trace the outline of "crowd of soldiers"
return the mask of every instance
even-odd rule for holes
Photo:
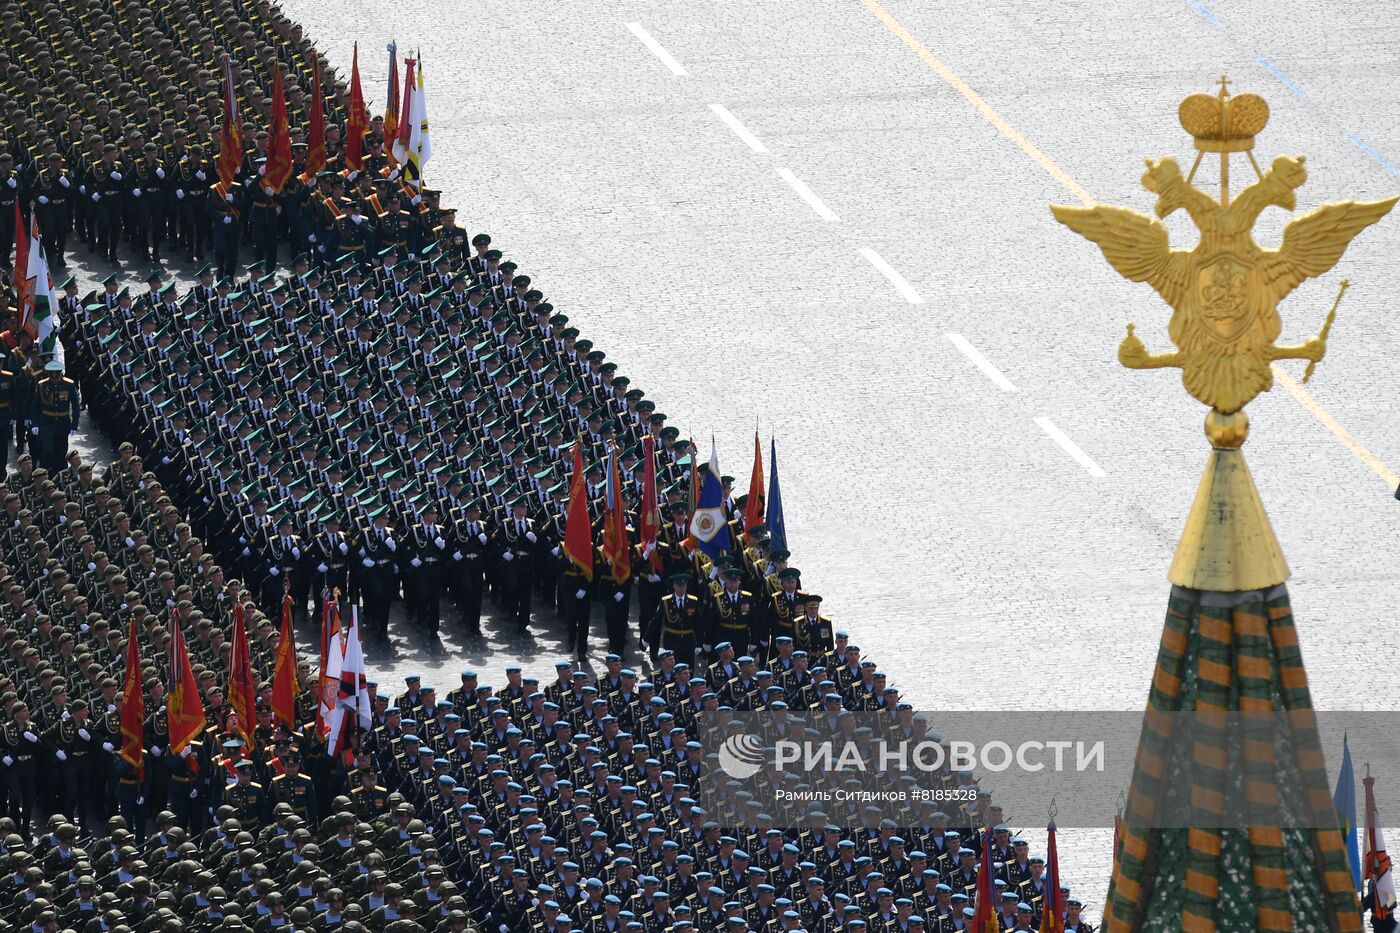
[[[6,125],[0,171],[0,250],[13,243],[15,209],[38,218],[50,262],[63,266],[67,249],[138,261],[144,289],[113,273],[86,295],[73,277],[58,284],[68,372],[16,325],[12,296],[1,290],[0,448],[19,457],[4,486],[0,592],[0,923],[39,931],[342,930],[346,933],[768,931],[930,933],[969,929],[983,840],[991,847],[1000,928],[1041,928],[1045,870],[984,794],[946,814],[934,806],[895,814],[754,811],[722,825],[695,800],[705,782],[735,794],[696,735],[700,715],[727,708],[885,717],[891,728],[909,728],[911,708],[826,616],[798,572],[723,476],[731,552],[709,557],[688,531],[697,466],[691,444],[482,233],[470,238],[430,189],[406,185],[384,152],[381,121],[371,121],[363,169],[344,166],[345,85],[324,67],[327,167],[305,173],[305,127],[318,58],[308,39],[272,3],[250,0],[151,5],[21,0],[0,13],[0,102]],[[562,616],[573,656],[545,686],[509,666],[498,690],[468,670],[443,696],[414,676],[395,697],[371,684],[373,727],[330,756],[315,715],[320,683],[302,659],[296,730],[275,722],[269,693],[284,596],[316,621],[342,593],[359,605],[370,657],[390,657],[389,609],[402,600],[413,636],[435,654],[444,603],[464,637],[480,636],[483,614],[520,633]],[[225,62],[231,59],[242,113],[266,125],[270,66],[282,69],[293,127],[294,179],[276,196],[256,184],[268,138],[250,121],[238,180],[225,189],[214,171]],[[596,522],[614,457],[633,535],[626,572],[597,548],[591,579],[563,553],[573,447],[581,449]],[[185,633],[208,722],[200,739],[172,753],[164,704],[173,626]],[[241,723],[227,698],[235,605],[243,609],[257,684],[254,723]],[[122,675],[129,652],[140,651],[146,716],[139,769],[121,757]],[[97,470],[66,449],[81,404],[118,445],[114,462]],[[654,541],[639,538],[646,455],[654,459],[660,528]],[[584,663],[594,610],[602,614],[609,651],[596,677]],[[157,265],[173,254],[200,262],[211,259],[183,289]],[[1066,900],[1065,930],[1086,931],[1077,899]]]

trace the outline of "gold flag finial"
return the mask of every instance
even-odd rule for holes
[[[1298,345],[1278,345],[1282,324],[1277,305],[1303,282],[1331,270],[1357,233],[1386,216],[1398,198],[1325,204],[1288,222],[1278,248],[1262,250],[1251,235],[1257,218],[1270,205],[1293,211],[1296,191],[1307,179],[1303,157],[1280,156],[1262,173],[1253,160],[1254,141],[1270,119],[1268,104],[1256,94],[1229,95],[1230,78],[1222,74],[1216,94],[1190,94],[1177,109],[1181,125],[1195,140],[1196,163],[1185,177],[1175,159],[1148,160],[1141,184],[1156,195],[1155,218],[1126,208],[1097,204],[1089,207],[1052,205],[1056,220],[1098,245],[1111,266],[1129,281],[1149,283],[1173,310],[1167,330],[1176,352],[1153,354],[1130,325],[1117,353],[1121,364],[1134,369],[1179,368],[1187,393],[1211,408],[1205,423],[1213,454],[1170,574],[1171,582],[1197,589],[1235,590],[1263,588],[1284,581],[1288,571],[1239,450],[1249,431],[1243,406],[1273,385],[1272,363],[1283,359],[1322,360],[1334,311],[1322,332]],[[1201,234],[1191,250],[1170,248],[1164,218],[1184,208]],[[1218,152],[1221,160],[1221,194],[1218,200],[1192,184],[1203,153]],[[1231,200],[1229,189],[1229,156],[1245,152],[1259,177]]]

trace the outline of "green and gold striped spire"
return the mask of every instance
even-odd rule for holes
[[[1307,278],[1323,275],[1337,263],[1353,237],[1386,214],[1397,200],[1326,204],[1289,222],[1278,249],[1262,250],[1252,238],[1253,225],[1265,207],[1295,208],[1295,192],[1307,179],[1303,158],[1279,157],[1263,172],[1251,152],[1270,115],[1268,105],[1253,93],[1231,97],[1224,77],[1216,94],[1193,94],[1180,105],[1178,119],[1195,140],[1196,158],[1188,174],[1173,159],[1149,160],[1142,186],[1156,195],[1155,217],[1108,205],[1054,206],[1056,219],[1098,245],[1113,268],[1130,281],[1148,283],[1174,311],[1167,331],[1176,351],[1151,354],[1130,323],[1117,355],[1133,369],[1176,368],[1188,393],[1210,407],[1205,428],[1212,450],[1168,575],[1173,586],[1104,912],[1107,933],[1174,930],[1195,933],[1360,932],[1361,914],[1328,790],[1320,740],[1286,588],[1288,568],[1240,449],[1249,433],[1245,404],[1273,386],[1274,368],[1282,359],[1308,359],[1307,378],[1325,353],[1336,305],[1317,336],[1295,346],[1279,345],[1279,302]],[[1184,209],[1202,234],[1193,250],[1170,249],[1162,218]],[[1219,198],[1192,184],[1208,152],[1219,155]],[[1231,197],[1230,155],[1246,154],[1256,179]]]

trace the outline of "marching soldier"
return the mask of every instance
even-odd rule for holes
[[[763,640],[759,629],[761,625],[758,603],[751,592],[742,589],[743,571],[737,567],[729,567],[723,571],[723,588],[710,606],[711,623],[706,638],[706,652],[710,645],[725,641],[735,645],[747,646],[748,653],[752,655]]]
[[[52,266],[66,266],[66,248],[72,208],[71,199],[77,192],[71,175],[64,168],[62,155],[55,152],[48,155],[45,165],[34,181],[33,192],[45,255]]]
[[[11,707],[9,720],[0,731],[0,761],[5,767],[8,789],[9,817],[24,838],[29,838],[32,813],[36,798],[38,757],[42,748],[41,739],[30,720],[30,711],[26,703],[18,702]]]
[[[784,636],[795,639],[798,617],[802,615],[805,609],[804,594],[799,590],[800,572],[797,568],[789,567],[778,572],[779,591],[771,596],[769,620],[766,633],[771,641]]]
[[[319,825],[320,819],[315,786],[311,778],[301,773],[301,756],[299,752],[291,751],[283,758],[284,772],[272,778],[267,797],[267,802],[270,807],[280,803],[287,803],[296,814],[314,826]]]
[[[306,550],[310,593],[314,601],[314,620],[319,624],[324,617],[326,593],[334,594],[338,590],[342,593],[347,591],[350,541],[340,529],[340,514],[338,506],[328,502],[318,514],[321,530],[308,544]]]
[[[500,562],[499,569],[502,610],[518,632],[526,632],[530,623],[532,594],[534,589],[536,565],[538,558],[537,544],[539,539],[532,522],[527,516],[530,500],[522,494],[511,503],[511,515],[498,530],[495,545]]]
[[[254,762],[244,757],[235,763],[237,778],[235,783],[225,789],[223,796],[224,803],[233,808],[233,816],[245,830],[254,831],[264,818],[267,801],[265,790],[260,783],[253,781]]]
[[[428,501],[422,508],[419,522],[415,523],[406,537],[405,548],[399,555],[404,584],[404,596],[410,622],[424,639],[431,655],[444,652],[439,636],[442,570],[454,549],[449,540],[452,533],[450,527],[438,523],[437,506]]]
[[[454,510],[453,534],[454,550],[451,555],[450,588],[468,634],[480,636],[481,606],[485,583],[484,574],[492,534],[481,518],[481,502],[473,500]]]
[[[398,591],[398,582],[395,564],[395,554],[399,546],[394,531],[389,525],[388,505],[382,505],[368,514],[373,525],[365,535],[358,550],[361,565],[356,575],[363,598],[366,642],[383,648],[389,645],[387,629],[391,603]]]
[[[44,365],[44,376],[35,384],[35,425],[31,430],[38,444],[38,463],[53,475],[63,469],[67,459],[69,435],[76,430],[79,418],[80,402],[77,384],[64,374],[64,365],[61,359],[52,358]]]
[[[690,573],[673,573],[670,578],[673,593],[662,600],[648,630],[647,640],[653,663],[658,661],[658,653],[662,648],[672,651],[677,659],[688,664],[693,663],[698,646],[697,637],[703,626],[703,621],[700,602],[695,596],[687,593]]]

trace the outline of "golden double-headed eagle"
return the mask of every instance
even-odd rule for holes
[[[1320,360],[1326,348],[1326,331],[1294,347],[1276,345],[1282,327],[1277,304],[1303,281],[1331,270],[1355,235],[1387,214],[1398,198],[1326,204],[1289,222],[1277,249],[1263,250],[1253,241],[1252,228],[1260,213],[1271,204],[1293,211],[1296,191],[1306,180],[1303,157],[1278,157],[1266,172],[1260,172],[1252,154],[1253,139],[1268,121],[1268,105],[1253,93],[1229,97],[1223,77],[1218,95],[1198,94],[1188,97],[1179,108],[1180,124],[1195,137],[1198,154],[1190,175],[1184,177],[1175,159],[1148,160],[1141,184],[1155,195],[1158,219],[1184,208],[1200,231],[1199,243],[1191,251],[1169,248],[1167,230],[1159,220],[1126,208],[1103,205],[1086,207],[1052,206],[1056,219],[1098,245],[1113,268],[1129,280],[1149,283],[1174,310],[1167,329],[1177,352],[1150,355],[1130,324],[1119,349],[1119,361],[1131,368],[1181,368],[1184,386],[1192,396],[1221,413],[1234,413],[1272,384],[1271,362],[1281,359]],[[1205,152],[1221,153],[1222,197],[1217,200],[1191,184]],[[1231,201],[1228,186],[1229,154],[1245,151],[1258,178]]]

